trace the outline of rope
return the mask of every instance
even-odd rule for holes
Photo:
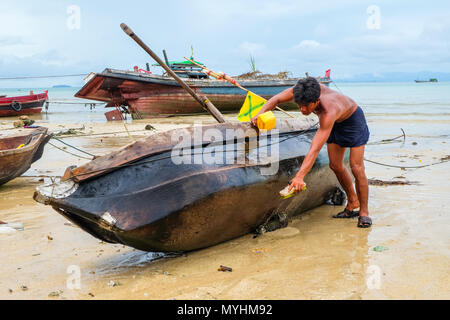
[[[124,117],[122,115],[122,122],[126,131],[126,132],[128,136],[132,141],[136,141],[130,134],[130,133],[126,125]],[[116,105],[116,110],[120,112],[121,112],[119,108],[120,107]]]
[[[72,148],[85,154],[89,155],[93,157],[94,157],[96,156],[90,153],[80,149],[61,140],[55,137],[52,137],[52,139],[54,139]]]
[[[384,166],[398,168],[402,168],[406,169],[407,168],[422,168],[435,165],[444,163],[450,161],[450,159],[444,159],[438,162],[425,165],[417,166],[405,166],[391,165],[378,162],[374,161],[364,158],[364,160],[375,164]]]
[[[20,112],[22,110],[22,106],[21,103],[16,100],[14,100],[10,105],[13,110],[17,112]]]
[[[0,80],[13,80],[28,79],[32,79],[51,78],[57,78],[72,77],[85,76],[90,73],[85,73],[81,74],[63,75],[58,75],[40,76],[32,76],[14,77],[0,78]]]
[[[50,142],[47,143],[51,145],[54,147],[55,147],[55,148],[67,153],[77,157],[80,158],[82,158],[87,160],[91,160],[93,159],[89,158],[78,155],[75,154],[61,148],[55,145]]]
[[[332,81],[333,85],[337,88],[340,93],[343,94],[343,93],[340,89],[335,83],[336,82]]]
[[[124,133],[128,133],[126,132],[128,131],[120,131],[118,132],[114,132],[96,133],[88,134],[72,135],[68,135],[60,136],[60,139],[66,138],[77,137],[84,137],[102,135],[117,134]],[[144,129],[142,130],[129,130],[128,132],[138,132],[147,131],[149,130]],[[5,130],[7,130],[6,128]]]
[[[66,104],[83,105],[103,105],[107,103],[100,103],[82,102],[74,102],[56,101],[48,101],[49,104]]]
[[[400,128],[403,133],[404,134],[390,139],[386,139],[375,142],[367,143],[367,145],[385,144],[393,142],[398,142],[394,140],[398,140],[396,139],[403,137],[403,141],[404,143],[406,139],[406,135],[403,129],[401,128]]]
[[[41,175],[36,176],[34,175],[23,175],[18,177],[15,179],[20,178],[58,178],[61,176],[57,176]]]

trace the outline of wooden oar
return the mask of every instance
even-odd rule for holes
[[[128,35],[146,51],[160,66],[164,68],[166,72],[172,76],[180,85],[182,87],[206,110],[209,111],[212,116],[220,123],[224,123],[225,119],[218,109],[205,97],[201,98],[182,80],[152,51],[128,26],[124,23],[120,25],[124,32]]]
[[[223,73],[217,73],[210,70],[205,67],[186,57],[184,57],[185,59],[198,66],[205,70],[206,70],[206,74],[211,76],[219,80],[224,80],[229,82],[241,89],[247,92],[249,92],[255,95],[257,95],[256,94],[243,87],[234,79],[227,75]],[[293,118],[295,117],[293,115],[277,106],[275,108],[280,111]]]

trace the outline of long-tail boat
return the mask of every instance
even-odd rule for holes
[[[117,70],[108,68],[100,73],[91,73],[86,79],[86,83],[75,95],[75,97],[106,102],[106,108],[115,107],[122,107],[135,118],[148,118],[201,113],[206,111],[172,78],[166,75],[160,75],[131,71]],[[225,81],[211,79],[205,74],[198,70],[195,65],[184,62],[171,62],[171,67],[179,76],[184,77],[184,81],[199,95],[206,95],[215,106],[223,113],[238,112],[245,99],[247,92]],[[261,79],[239,80],[241,85],[256,94],[266,99],[296,84],[299,78],[272,79]],[[298,106],[292,102],[279,105],[284,109],[298,110]],[[323,77],[316,77],[320,82],[327,85],[331,82],[329,72]]]
[[[23,129],[19,132],[17,132],[4,136],[0,134],[0,185],[1,185],[21,175],[29,169],[32,163],[33,163],[41,158],[43,153],[44,147],[51,137],[47,133],[48,128],[40,127],[30,129]]]
[[[0,97],[0,117],[23,115],[36,114],[41,113],[44,103],[48,101],[48,92],[47,90],[42,93],[36,94],[32,93],[28,95],[24,96],[6,97],[8,96]]]
[[[207,247],[252,232],[275,215],[288,217],[323,204],[329,194],[340,185],[329,167],[328,156],[325,147],[320,153],[312,169],[305,179],[308,189],[291,198],[283,200],[279,193],[300,168],[317,128],[313,120],[304,117],[277,121],[278,135],[264,136],[248,123],[223,123],[200,127],[192,127],[159,133],[131,144],[79,167],[69,167],[59,182],[39,186],[33,197],[36,201],[51,206],[62,215],[92,235],[106,242],[122,244],[146,251],[167,252],[187,251]],[[181,144],[179,137],[184,137]]]

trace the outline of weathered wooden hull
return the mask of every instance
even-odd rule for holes
[[[0,139],[0,185],[1,185],[19,176],[28,170],[32,163],[40,159],[42,155],[44,147],[50,138],[47,134],[47,128],[40,127],[36,129],[25,129],[25,132],[4,137]],[[22,144],[26,145],[18,149],[16,148]]]
[[[47,92],[40,94],[35,94],[26,96],[14,97],[8,97],[0,98],[0,117],[16,116],[20,115],[24,115],[37,114],[41,113],[43,105],[48,100]]]
[[[154,152],[145,157],[137,156],[130,162],[122,163],[122,167],[105,171],[93,176],[88,175],[102,168],[107,168],[121,152],[125,154],[139,153],[139,149],[158,139],[157,135],[96,160],[97,164],[104,163],[105,166],[89,164],[84,168],[87,179],[76,182],[83,170],[72,169],[73,178],[55,185],[38,187],[34,199],[48,205],[92,235],[107,242],[120,243],[142,250],[168,252],[193,250],[209,246],[249,233],[265,222],[273,213],[281,213],[290,216],[323,204],[328,193],[339,186],[336,177],[329,168],[326,150],[322,150],[311,172],[306,178],[308,190],[283,201],[279,194],[299,168],[317,129],[310,128],[311,122],[306,125],[279,132],[279,140],[257,141],[257,136],[248,124],[211,126],[224,130],[233,126],[246,129],[250,132],[245,141],[233,140],[227,142],[223,150],[244,150],[246,161],[239,163],[206,163],[205,158],[197,163],[176,164],[173,160],[173,149],[153,148]],[[268,145],[279,145],[279,158],[261,163],[251,163],[250,159]],[[203,140],[203,147],[197,149],[193,156],[204,153],[211,146]],[[263,174],[272,165],[278,166],[278,170]],[[227,151],[222,155],[227,158]]]
[[[155,75],[144,75],[138,73],[107,69],[101,73],[95,74],[75,96],[81,98],[103,101],[108,103],[107,107],[124,105],[129,106],[129,110],[132,115],[136,114],[145,118],[202,113],[206,113],[201,106],[184,90],[177,84],[175,80],[167,77]],[[235,112],[239,111],[245,98],[246,92],[227,82],[207,79],[187,79],[183,80],[200,96],[206,96],[223,113]],[[282,80],[243,80],[239,83],[249,90],[267,99],[280,92],[295,85],[298,79],[286,79]],[[299,108],[295,103],[291,102],[280,105],[286,109],[295,110]],[[321,80],[323,84],[328,84],[330,80]]]

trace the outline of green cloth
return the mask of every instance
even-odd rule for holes
[[[182,61],[169,61],[169,64],[172,65],[190,65],[194,66],[195,65],[191,62],[186,60]],[[203,65],[204,65],[203,63],[193,60],[194,61],[198,64]],[[161,66],[158,64],[154,64],[151,66]]]

